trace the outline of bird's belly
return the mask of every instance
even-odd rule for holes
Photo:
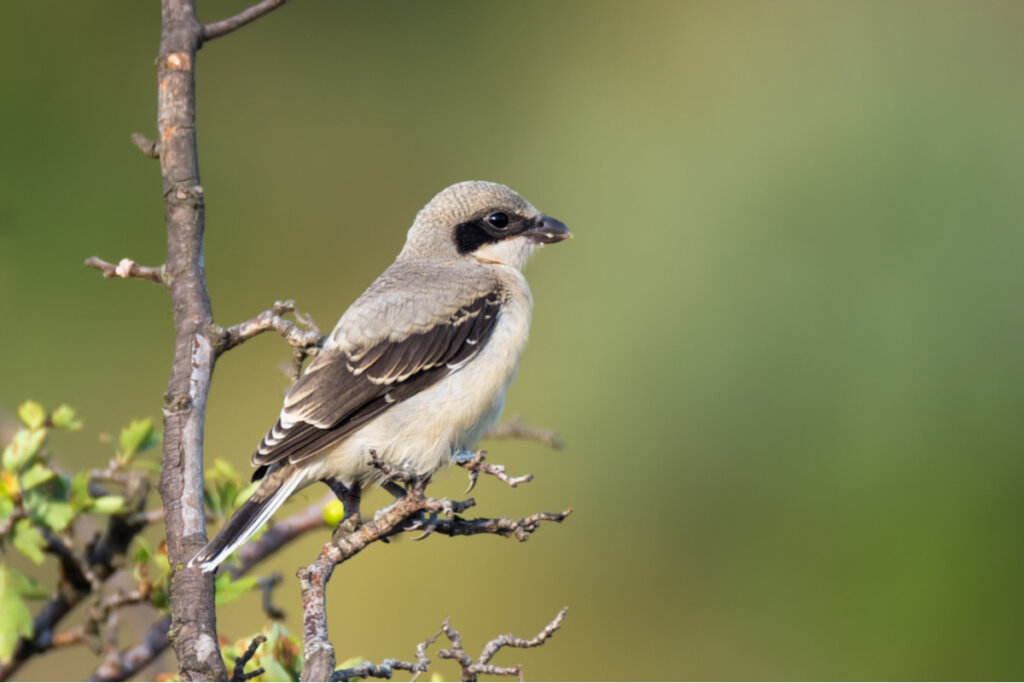
[[[508,305],[502,312],[491,337],[478,354],[462,367],[422,392],[391,407],[380,416],[347,438],[328,454],[322,463],[324,469],[345,480],[366,483],[381,480],[381,473],[367,464],[371,450],[389,464],[424,475],[432,473],[449,462],[452,452],[473,448],[485,431],[497,421],[503,407],[506,391],[515,375],[528,332],[530,313],[528,299],[521,304]]]

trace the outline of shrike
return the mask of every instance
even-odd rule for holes
[[[520,270],[537,247],[572,236],[565,224],[542,214],[510,188],[490,182],[472,181],[455,184],[440,192],[418,213],[398,257],[343,315],[318,354],[288,393],[278,419],[250,459],[262,484],[213,539],[188,562],[210,572],[255,533],[292,493],[316,481],[324,481],[357,493],[365,485],[384,482],[384,474],[370,464],[371,452],[390,465],[425,477],[473,447],[486,430],[497,421],[527,339],[533,297]]]

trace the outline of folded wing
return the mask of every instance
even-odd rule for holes
[[[304,460],[342,439],[394,405],[424,390],[457,370],[485,346],[495,327],[504,297],[500,288],[496,288],[439,317],[433,325],[397,339],[387,338],[356,344],[349,343],[326,349],[319,355],[289,392],[277,423],[267,434],[252,457],[252,465],[259,467],[253,479],[261,477],[267,466],[285,459],[293,463]]]

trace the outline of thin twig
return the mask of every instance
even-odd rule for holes
[[[287,544],[310,531],[324,526],[322,505],[335,497],[330,494],[319,502],[275,524],[265,531],[256,542],[246,545],[238,552],[240,564],[226,568],[236,579],[242,576],[267,557],[279,551]],[[97,669],[89,680],[107,681],[114,680],[125,680],[137,674],[167,649],[169,642],[167,634],[170,627],[170,617],[164,617],[152,625],[142,643],[122,651],[120,655],[120,669],[104,668]]]
[[[552,513],[546,512],[538,513],[516,520],[509,518],[488,518],[464,519],[459,517],[437,520],[432,531],[448,536],[466,536],[486,533],[499,535],[505,537],[513,537],[522,542],[528,540],[529,536],[536,531],[541,522],[561,522],[574,511],[571,507],[560,513]]]
[[[270,576],[257,579],[262,592],[262,605],[264,612],[270,620],[280,621],[286,617],[284,611],[274,605],[272,600],[273,596],[273,589],[282,582],[282,573],[276,572]]]
[[[353,668],[337,670],[331,676],[330,681],[346,681],[358,677],[370,677],[390,679],[394,670],[404,670],[414,673],[410,681],[415,681],[420,674],[427,671],[431,660],[426,656],[426,648],[433,644],[443,632],[439,631],[418,644],[416,650],[416,663],[395,659],[385,659],[379,666],[368,662]]]
[[[203,25],[202,30],[202,41],[209,41],[227,34],[253,21],[285,4],[289,0],[265,0],[251,7],[228,19]]]
[[[0,539],[12,531],[16,523],[21,519],[28,517],[28,512],[19,502],[8,517],[4,520],[0,522]]]
[[[263,674],[265,670],[261,667],[247,674],[244,670],[245,666],[254,656],[259,647],[267,640],[266,636],[261,634],[254,637],[250,643],[246,651],[240,656],[236,658],[231,681],[236,682],[244,682]]]
[[[55,633],[51,642],[51,647],[56,648],[65,647],[78,644],[84,642],[87,636],[84,626],[81,625]]]
[[[168,634],[171,622],[170,616],[164,616],[152,625],[141,642],[134,646],[121,651],[116,661],[112,660],[104,661],[100,666],[87,680],[92,681],[122,681],[130,679],[151,663],[169,647]]]
[[[131,259],[125,257],[116,265],[107,262],[95,256],[85,259],[84,266],[101,270],[104,278],[109,279],[116,277],[132,279],[140,279],[164,285],[166,278],[165,266],[161,266],[157,268],[141,266]]]
[[[310,317],[301,315],[295,311],[295,302],[291,300],[275,302],[272,308],[246,321],[227,328],[213,326],[212,333],[218,354],[228,350],[264,332],[275,330],[295,349],[300,357],[298,361],[300,368],[302,361],[323,343],[323,335]],[[286,313],[294,313],[298,323],[308,329],[303,329],[283,317]]]
[[[147,157],[155,159],[159,158],[159,151],[157,143],[138,132],[136,132],[131,135],[131,142]]]
[[[516,477],[509,477],[506,473],[505,466],[485,463],[486,450],[482,450],[477,452],[472,459],[465,461],[455,461],[455,464],[468,470],[470,483],[464,494],[470,492],[475,488],[480,471],[493,476],[514,488],[533,479],[533,474],[527,474]]]
[[[326,602],[326,586],[335,568],[373,543],[396,533],[417,528],[425,530],[421,539],[436,530],[451,536],[491,533],[525,540],[544,521],[561,521],[571,513],[571,509],[561,513],[540,513],[520,520],[490,519],[464,520],[455,516],[476,504],[473,499],[459,501],[426,497],[424,490],[430,478],[403,471],[384,462],[371,450],[370,465],[378,469],[390,480],[400,482],[406,486],[406,495],[378,513],[376,517],[351,532],[337,537],[325,545],[314,563],[299,570],[303,601],[304,651],[303,681],[327,679],[334,671],[334,650],[327,636]],[[376,669],[381,674],[385,669]]]
[[[487,439],[506,439],[517,438],[537,441],[557,450],[564,448],[564,442],[558,434],[550,430],[537,429],[526,426],[519,416],[515,416],[508,422],[495,426],[483,436]]]
[[[536,636],[530,639],[518,638],[510,633],[499,636],[488,642],[475,663],[463,647],[460,634],[450,625],[450,618],[445,620],[442,626],[442,631],[450,641],[451,648],[438,650],[438,656],[444,659],[453,659],[461,665],[461,681],[477,681],[480,674],[507,676],[516,676],[523,681],[521,664],[511,667],[498,667],[489,663],[502,647],[527,648],[538,647],[548,640],[560,627],[568,611],[568,607],[564,607]]]

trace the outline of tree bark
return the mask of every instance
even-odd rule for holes
[[[159,489],[164,505],[169,557],[174,572],[171,589],[171,639],[177,656],[181,680],[227,680],[217,637],[213,577],[195,568],[185,568],[186,561],[207,542],[203,496],[202,451],[206,402],[215,360],[214,349],[207,334],[212,324],[212,311],[206,285],[203,258],[204,208],[196,145],[194,60],[201,42],[202,26],[195,16],[195,0],[162,0],[162,29],[158,67],[158,146],[166,208],[168,247],[165,276],[172,300],[175,335],[175,350],[164,406],[164,442]]]

